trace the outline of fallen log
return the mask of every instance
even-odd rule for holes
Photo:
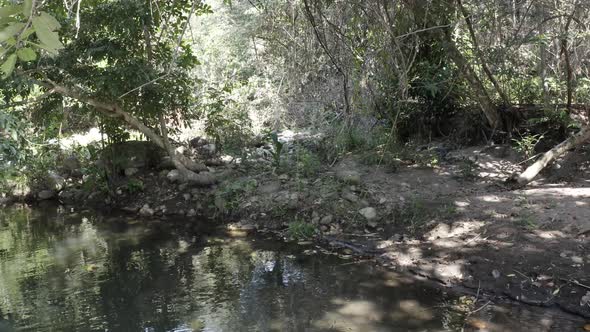
[[[516,182],[520,185],[525,185],[532,181],[544,168],[556,159],[568,151],[590,140],[590,125],[582,128],[581,130],[542,155],[537,161],[520,174],[516,174],[510,177],[507,181],[510,182]]]

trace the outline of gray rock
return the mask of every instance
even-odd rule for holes
[[[169,171],[166,177],[167,177],[168,180],[173,183],[180,182],[181,182],[182,178],[182,176],[180,172],[178,170],[174,169],[174,170]]]
[[[52,190],[42,190],[37,195],[39,200],[48,200],[54,198],[56,195],[56,191]]]
[[[371,207],[367,207],[362,209],[358,212],[368,221],[372,221],[376,219],[377,217],[377,212],[375,208]]]
[[[139,171],[139,169],[134,167],[129,167],[131,168],[126,168],[124,171],[126,177],[130,177],[138,173]]]
[[[361,177],[359,172],[351,170],[340,170],[336,172],[336,176],[339,180],[352,185],[359,185],[361,182]]]
[[[155,211],[154,210],[150,208],[149,204],[145,204],[139,211],[139,215],[143,217],[150,217],[154,215],[155,213]]]
[[[189,201],[191,198],[191,194],[189,193],[185,193],[183,194],[183,198],[185,201]]]
[[[276,181],[272,181],[274,182],[270,182],[262,186],[258,189],[259,193],[264,194],[270,194],[278,192],[281,188],[281,186],[280,182]]]
[[[45,179],[45,184],[44,182],[45,188],[43,189],[51,190],[60,191],[64,189],[66,182],[66,180],[61,176],[53,172],[48,172],[48,173]]]
[[[351,192],[350,192],[347,191],[342,194],[342,197],[348,201],[352,202],[354,203],[359,201],[359,199],[357,195]]]
[[[320,224],[324,225],[328,225],[332,223],[334,218],[333,217],[332,215],[327,215],[320,219]]]
[[[311,223],[317,225],[320,221],[320,216],[317,211],[313,211],[312,214],[312,218]]]
[[[76,156],[72,155],[71,155],[64,159],[63,164],[63,169],[70,174],[79,171],[81,168],[81,164],[79,160]]]
[[[186,216],[189,217],[195,217],[197,214],[195,209],[191,209],[187,212]]]

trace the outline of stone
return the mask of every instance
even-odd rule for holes
[[[58,192],[64,189],[66,182],[66,180],[61,176],[53,172],[48,172],[46,177],[45,180],[45,189],[58,191]]]
[[[79,160],[76,156],[72,155],[70,155],[64,159],[62,164],[63,166],[64,171],[65,171],[71,174],[76,172],[80,170],[81,168],[81,164]]]
[[[359,172],[351,170],[340,170],[336,172],[336,176],[339,180],[349,184],[352,185],[359,185],[361,182],[361,177]]]
[[[359,213],[368,221],[371,221],[376,219],[377,217],[377,212],[375,208],[371,207],[367,207],[360,210],[359,209]]]
[[[191,194],[189,193],[185,193],[183,194],[183,198],[185,201],[189,201],[191,198]]]
[[[130,177],[138,173],[139,171],[139,169],[134,167],[129,167],[124,170],[124,173],[126,177]]]
[[[189,217],[194,217],[198,214],[197,213],[195,209],[191,209],[187,212],[186,216]]]
[[[350,192],[347,191],[342,194],[342,197],[348,201],[355,203],[359,201],[359,199],[357,195],[351,192]]]
[[[318,212],[317,211],[313,211],[312,214],[312,218],[311,223],[317,225],[320,221],[320,216]]]
[[[56,192],[53,190],[41,190],[38,194],[37,196],[39,200],[48,200],[53,198],[56,196]]]
[[[333,215],[327,215],[320,219],[320,224],[324,225],[328,225],[332,223],[334,218],[333,219]]]
[[[272,194],[277,192],[281,189],[281,185],[280,182],[274,181],[272,182],[270,182],[262,186],[258,189],[259,193],[264,194]]]
[[[289,175],[287,174],[282,174],[278,177],[280,181],[285,182],[289,180]]]
[[[372,220],[367,222],[367,226],[371,228],[376,228],[378,227],[378,223],[376,221]]]
[[[180,182],[181,182],[182,178],[181,172],[175,169],[170,171],[169,171],[166,176],[169,181],[173,183]]]
[[[139,215],[143,217],[150,217],[154,215],[155,213],[155,211],[154,210],[150,208],[149,204],[145,204],[139,211]]]

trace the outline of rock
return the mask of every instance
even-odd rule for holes
[[[359,172],[351,170],[340,170],[336,172],[336,177],[340,180],[346,183],[353,185],[359,185],[361,182],[361,177]]]
[[[281,189],[281,185],[280,182],[276,181],[272,181],[274,182],[270,182],[262,186],[258,189],[259,193],[264,194],[272,194],[277,192]]]
[[[351,192],[345,191],[342,195],[343,198],[351,202],[355,203],[359,201],[359,199],[357,195]]]
[[[589,291],[581,298],[580,302],[580,306],[584,307],[589,304],[590,304],[590,291]]]
[[[191,209],[187,212],[186,216],[189,217],[195,217],[197,214],[195,209]]]
[[[138,173],[139,171],[139,169],[134,167],[129,167],[131,168],[126,168],[124,171],[124,173],[126,177],[130,177]]]
[[[181,172],[175,169],[170,171],[169,171],[166,176],[169,181],[173,183],[180,182],[181,182],[182,178]]]
[[[150,208],[149,204],[145,204],[139,211],[139,215],[143,217],[150,217],[154,215],[155,213],[155,211],[154,210]]]
[[[377,212],[375,208],[371,207],[367,207],[360,210],[359,209],[359,213],[368,221],[371,221],[376,219],[377,217]]]
[[[431,230],[427,233],[425,235],[426,238],[431,241],[438,239],[440,239],[449,238],[451,233],[451,227],[447,224],[443,223],[439,223]]]
[[[320,219],[320,224],[324,225],[328,225],[332,223],[334,218],[333,217],[332,215],[327,215]]]
[[[313,211],[312,214],[312,218],[311,223],[317,225],[320,221],[320,216],[318,212],[317,211]]]
[[[289,180],[289,175],[287,174],[282,174],[278,177],[280,181],[285,182]]]
[[[66,182],[66,180],[61,176],[53,172],[48,172],[44,182],[44,189],[50,190],[54,190],[58,192],[64,189]]]
[[[370,221],[368,221],[367,226],[371,228],[376,228],[378,227],[378,223],[376,221],[372,220]]]
[[[191,194],[189,193],[185,193],[183,194],[183,198],[185,201],[189,201],[191,198]]]
[[[63,166],[64,171],[70,174],[78,172],[81,168],[81,164],[79,160],[76,156],[72,155],[70,155],[64,159],[62,164]]]
[[[126,168],[133,168],[144,169],[158,166],[166,154],[164,150],[152,142],[146,141],[127,141],[125,142],[115,143],[105,147],[101,153],[100,159],[102,164],[113,170],[117,174],[121,174]]]
[[[41,200],[48,200],[53,198],[56,196],[56,192],[53,190],[41,190],[37,195],[38,199]]]
[[[492,276],[496,279],[498,279],[501,275],[501,274],[498,270],[494,269],[491,274],[492,274]]]

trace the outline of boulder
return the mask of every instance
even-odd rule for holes
[[[44,180],[43,181],[42,188],[48,190],[53,190],[58,192],[64,189],[66,182],[65,178],[64,178],[56,173],[52,172],[48,172]]]
[[[139,171],[139,169],[134,167],[129,167],[124,170],[124,173],[126,177],[130,177],[138,173]]]
[[[181,172],[175,169],[170,171],[169,171],[166,177],[167,177],[168,180],[173,183],[180,182],[182,181],[182,177]]]
[[[339,170],[336,172],[336,176],[339,180],[352,185],[357,185],[361,183],[361,177],[359,172],[352,170]]]
[[[143,217],[150,217],[154,215],[155,213],[155,211],[154,210],[150,208],[149,204],[145,204],[139,211],[139,215]]]
[[[64,159],[62,164],[63,168],[63,169],[66,173],[73,174],[79,172],[81,168],[81,163],[78,158],[74,155],[70,155]]]
[[[148,141],[129,141],[125,142],[115,143],[108,146],[101,152],[100,163],[115,174],[122,175],[126,169],[130,168],[143,169],[152,168],[157,166],[161,163],[163,158],[166,154],[165,151],[155,144]]]
[[[41,200],[48,200],[53,199],[56,195],[56,191],[52,190],[41,190],[37,195],[38,199]]]
[[[375,208],[371,207],[367,207],[360,210],[359,211],[359,212],[366,220],[370,222],[375,220],[377,217],[377,212]]]

